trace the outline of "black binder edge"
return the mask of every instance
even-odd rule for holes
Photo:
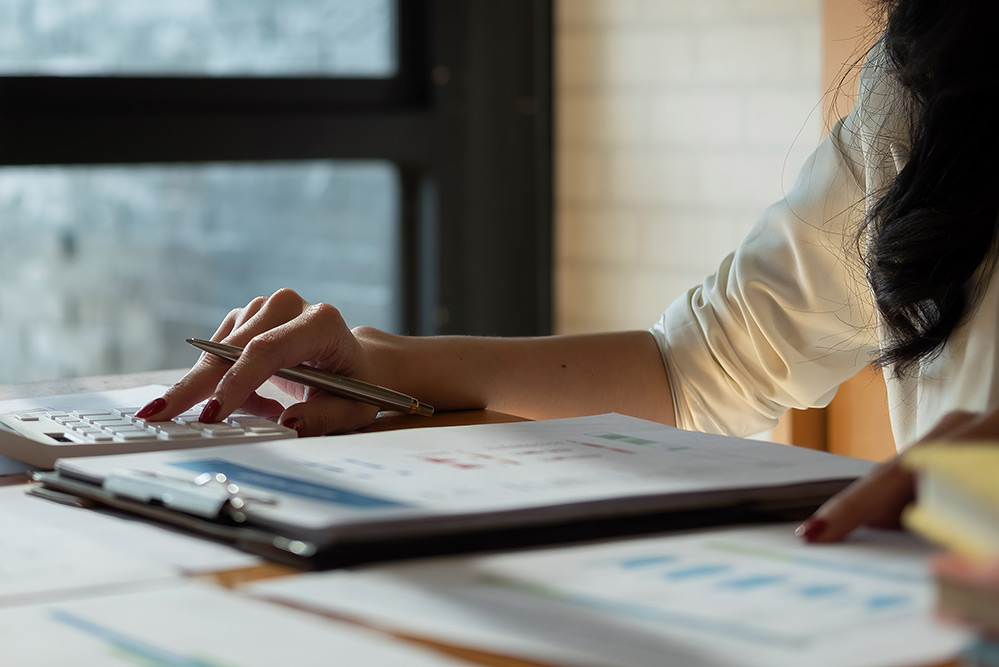
[[[832,495],[827,488],[823,494],[776,500],[739,502],[719,507],[658,511],[498,528],[486,524],[477,529],[419,536],[394,537],[390,535],[361,541],[338,540],[321,543],[241,524],[223,518],[211,520],[113,495],[96,484],[67,477],[56,472],[39,472],[32,475],[41,492],[35,494],[51,498],[49,492],[53,491],[180,529],[185,532],[230,544],[241,550],[281,564],[308,570],[321,570],[387,561],[569,544],[697,528],[803,520]],[[844,489],[851,480],[842,480]]]

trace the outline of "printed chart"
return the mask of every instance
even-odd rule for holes
[[[747,642],[801,649],[829,634],[927,613],[930,593],[926,576],[916,568],[899,568],[897,561],[880,563],[810,553],[808,549],[760,543],[733,533],[731,537],[718,536],[632,542],[626,547],[615,545],[595,552],[566,552],[531,556],[530,566],[514,557],[493,562],[482,580],[490,585],[516,588],[566,603],[638,621]]]

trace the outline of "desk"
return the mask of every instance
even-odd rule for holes
[[[113,375],[9,385],[0,385],[0,400],[115,390],[155,384],[171,385],[183,374],[184,370],[165,370],[123,375]],[[429,418],[412,415],[382,414],[366,431],[376,431],[405,428],[513,422],[522,419],[505,413],[485,410],[441,412]],[[459,647],[446,645],[403,634],[393,635],[475,663],[500,667],[543,667],[536,663],[487,654]],[[225,587],[233,587],[241,583],[296,573],[297,569],[271,563],[254,567],[210,574],[198,578]],[[23,484],[28,481],[24,475],[0,476],[0,486]],[[275,387],[267,385],[259,391],[264,395],[278,399],[283,397]]]

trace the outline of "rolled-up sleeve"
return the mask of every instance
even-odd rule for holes
[[[877,347],[875,311],[861,264],[855,235],[863,216],[864,170],[853,127],[857,118],[852,114],[838,124],[806,163],[786,198],[767,209],[739,248],[724,259],[717,272],[673,302],[651,330],[659,345],[669,375],[678,427],[709,432],[747,435],[771,428],[786,409],[825,406],[832,398],[838,386],[869,362]]]

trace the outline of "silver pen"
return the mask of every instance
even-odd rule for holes
[[[384,409],[425,416],[433,416],[434,408],[408,395],[380,386],[302,365],[292,368],[280,369],[274,373],[275,376],[304,384],[340,396]],[[234,362],[241,356],[243,348],[236,346],[199,339],[190,338],[185,341],[206,352]]]

